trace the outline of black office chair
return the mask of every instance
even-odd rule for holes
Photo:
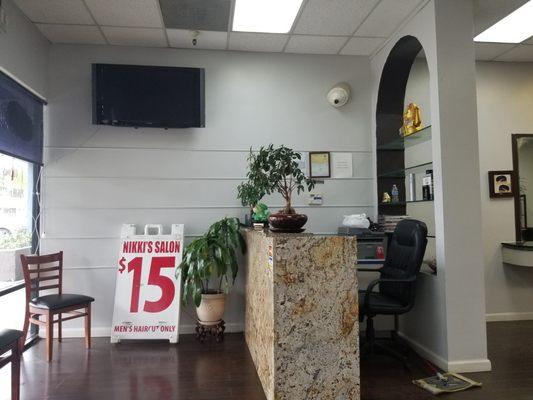
[[[11,351],[11,355],[0,358],[0,368],[1,368],[11,362],[11,400],[19,400],[20,396],[20,358],[21,354],[20,350],[23,346],[21,339],[23,336],[23,332],[11,329],[0,329],[0,356],[9,351]]]
[[[405,361],[405,357],[392,349],[376,342],[373,318],[377,315],[395,315],[395,329],[397,329],[397,317],[411,310],[414,305],[416,294],[416,281],[423,259],[427,243],[427,227],[423,222],[411,219],[405,219],[398,223],[392,235],[388,236],[387,252],[383,267],[377,270],[373,269],[358,268],[358,271],[371,271],[380,273],[380,278],[370,282],[366,290],[359,291],[359,319],[361,323],[367,317],[366,330],[366,341],[365,345],[368,352],[374,352],[374,346],[379,347],[386,352]],[[378,286],[378,291],[373,290]]]

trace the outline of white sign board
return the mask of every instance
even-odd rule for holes
[[[352,153],[331,153],[332,160],[331,161],[332,166],[331,177],[334,178],[351,178],[353,175],[353,164]]]
[[[117,263],[115,298],[111,339],[111,343],[116,343],[123,339],[166,339],[173,343],[178,343],[178,329],[181,295],[181,280],[175,276],[175,267],[181,263],[183,248],[183,225],[172,225],[171,235],[162,235],[162,225],[146,225],[144,235],[137,235],[135,225],[123,225],[122,229],[120,254]]]

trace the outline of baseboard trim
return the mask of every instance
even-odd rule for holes
[[[402,332],[398,330],[398,335],[410,345],[420,356],[429,361],[441,369],[447,371],[448,363],[445,359],[440,356],[406,335]]]
[[[473,372],[480,372],[491,371],[492,368],[490,360],[486,359],[478,359],[454,361],[449,361],[437,354],[418,342],[409,337],[402,332],[398,332],[398,335],[404,340],[422,357],[426,359],[441,369],[448,372],[464,373]]]
[[[79,338],[84,337],[84,329],[80,327],[81,328],[63,328],[62,334],[64,338]],[[111,327],[93,327],[91,330],[91,337],[110,337],[111,331]],[[225,323],[226,328],[225,333],[236,333],[244,331],[244,323]],[[180,334],[191,334],[195,333],[195,329],[196,325],[192,324],[182,324],[179,328]],[[44,338],[46,337],[44,329],[40,329],[39,336]],[[57,326],[54,333],[56,339],[57,337]]]
[[[533,312],[516,313],[513,312],[509,313],[494,313],[486,314],[486,322],[512,321],[516,321],[533,320]]]
[[[448,362],[448,371],[451,372],[462,373],[485,372],[491,371],[492,369],[491,361],[488,359],[473,359],[471,360],[452,361]]]

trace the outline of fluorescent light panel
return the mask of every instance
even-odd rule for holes
[[[273,33],[287,33],[289,32],[301,6],[303,0],[236,0],[233,23],[233,31]]]
[[[483,32],[474,38],[474,41],[479,42],[515,43],[520,43],[533,36],[533,1],[530,0],[525,4]]]

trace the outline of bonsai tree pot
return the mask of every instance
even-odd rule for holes
[[[295,213],[291,214],[279,212],[278,213],[270,215],[268,219],[271,229],[279,231],[290,232],[296,232],[301,230],[306,223],[308,219],[307,215],[303,214],[297,214]]]
[[[201,324],[206,325],[215,325],[221,321],[224,312],[226,295],[223,293],[206,293],[201,295],[201,301],[200,306],[197,307],[196,310],[198,318]]]

